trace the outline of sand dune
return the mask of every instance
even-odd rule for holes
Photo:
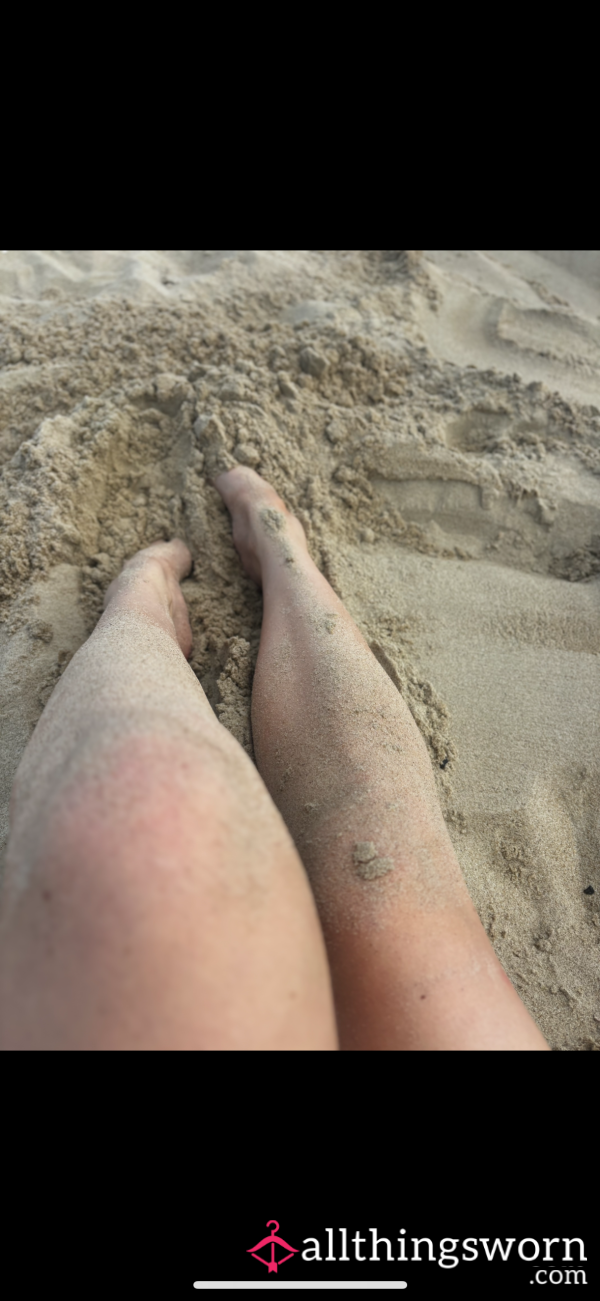
[[[354,614],[378,657],[407,699],[427,741],[448,825],[476,905],[505,967],[553,1048],[600,1048],[599,944],[600,352],[600,252],[261,252],[235,251],[7,252],[0,255],[0,825],[5,844],[10,786],[22,751],[57,678],[98,617],[103,591],[128,554],[160,536],[183,535],[194,550],[195,569],[185,588],[192,615],[195,669],[218,716],[252,754],[249,701],[261,616],[260,596],[239,569],[223,504],[206,482],[206,470],[242,460],[271,480],[305,524],[313,555]]]

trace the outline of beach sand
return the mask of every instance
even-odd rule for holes
[[[447,823],[474,902],[506,971],[553,1049],[600,1049],[600,784],[600,252],[363,251],[17,252],[0,253],[0,843],[6,845],[10,788],[22,751],[63,668],[96,624],[105,588],[132,552],[158,538],[183,537],[195,555],[192,577],[183,584],[194,633],[193,666],[218,717],[252,756],[249,698],[261,623],[261,595],[241,571],[224,505],[205,475],[238,462],[252,465],[273,484],[304,524],[313,555],[408,702],[427,742]]]

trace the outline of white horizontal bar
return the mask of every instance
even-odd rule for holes
[[[306,1290],[319,1289],[360,1289],[364,1290],[379,1289],[403,1289],[407,1287],[407,1282],[399,1280],[394,1282],[380,1281],[375,1282],[363,1281],[314,1281],[308,1282],[296,1281],[262,1280],[260,1281],[235,1281],[231,1282],[217,1281],[197,1281],[192,1285],[197,1289],[261,1289],[265,1288],[277,1290],[288,1289]]]

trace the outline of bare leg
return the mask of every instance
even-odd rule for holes
[[[233,517],[233,538],[248,573],[263,586],[263,627],[252,700],[253,737],[259,771],[285,819],[309,874],[322,921],[332,975],[341,1048],[361,1049],[545,1049],[546,1044],[496,958],[469,896],[443,820],[426,746],[403,699],[372,654],[349,614],[309,556],[303,531],[271,487],[250,469],[239,467],[214,480]]]
[[[282,820],[248,757],[216,719],[185,657],[191,650],[191,632],[179,581],[189,570],[192,557],[183,543],[176,541],[139,552],[108,591],[106,610],[92,636],[72,660],[48,704],[20,765],[13,792],[12,825],[0,911],[0,1044],[1,1048],[326,1049],[337,1047],[330,981],[321,931],[305,872]]]

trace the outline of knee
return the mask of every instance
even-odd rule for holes
[[[204,745],[164,735],[125,737],[95,752],[93,762],[83,764],[57,794],[50,811],[29,822],[13,844],[14,879],[25,873],[43,889],[49,888],[53,899],[70,900],[69,906],[106,919],[128,916],[158,917],[163,908],[179,911],[198,907],[213,917],[223,909],[240,908],[263,894],[270,876],[264,865],[272,859],[272,848],[289,850],[288,837],[253,766],[232,737],[216,734],[214,743]]]
[[[226,768],[218,753],[175,737],[160,735],[122,737],[95,748],[93,753],[76,755],[66,771],[56,773],[51,789],[25,790],[16,783],[12,798],[11,834],[7,857],[7,872],[19,876],[53,867],[81,872],[87,863],[109,871],[112,864],[151,862],[197,840],[200,833],[211,839],[211,828],[227,822],[226,809],[230,799]]]
[[[78,773],[62,794],[58,802],[60,812],[55,821],[65,828],[70,825],[80,839],[92,840],[96,834],[103,843],[111,842],[115,850],[125,838],[139,840],[149,853],[155,843],[174,843],[187,831],[221,820],[230,798],[231,782],[228,778],[227,767],[217,749],[159,735],[127,738],[114,746],[110,746],[94,763],[92,771]]]

